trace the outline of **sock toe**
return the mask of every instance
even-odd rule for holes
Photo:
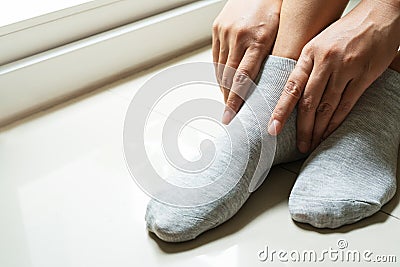
[[[289,211],[293,220],[303,223],[307,223],[317,228],[337,228],[346,224],[350,224],[356,222],[377,212],[380,208],[379,203],[376,203],[358,200],[348,199],[344,200],[336,199],[329,199],[315,198],[300,196],[290,196],[289,201]]]
[[[182,242],[192,240],[205,231],[216,226],[216,224],[205,217],[199,216],[201,213],[201,207],[189,208],[183,208],[170,206],[153,200],[152,199],[148,205],[145,218],[148,231],[152,232],[155,234],[161,239],[167,242]],[[202,213],[207,214],[206,209]]]
[[[364,93],[358,100],[347,117],[335,131],[318,145],[305,162],[292,190],[289,202],[289,209],[293,220],[310,224],[320,228],[335,228],[358,221],[375,213],[394,196],[396,188],[396,166],[400,141],[400,126],[399,122],[400,110],[398,106],[400,99],[399,83],[400,79],[400,74],[391,70],[386,70]]]

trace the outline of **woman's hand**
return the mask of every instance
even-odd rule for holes
[[[297,144],[300,152],[304,153],[314,148],[337,128],[349,113],[359,98],[374,80],[379,77],[389,65],[395,56],[400,43],[400,0],[363,0],[354,10],[331,25],[314,38],[304,47],[294,70],[290,76],[271,118],[268,131],[273,135],[279,134],[290,114],[298,102],[297,127]],[[380,106],[385,103],[375,103]]]
[[[222,120],[223,123],[228,124],[239,110],[243,103],[243,99],[249,88],[248,78],[253,80],[257,77],[261,64],[272,48],[277,33],[279,22],[279,17],[282,0],[229,0],[214,22],[213,27],[213,42],[212,46],[213,56],[213,60],[216,64],[216,75],[222,91],[227,108],[225,110]]]

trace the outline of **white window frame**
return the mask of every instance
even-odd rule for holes
[[[38,111],[92,89],[167,58],[210,42],[211,38],[211,24],[225,3],[225,0],[202,0],[189,3],[149,17],[95,35],[0,66],[0,126],[7,124],[32,113]]]
[[[0,66],[65,44],[139,20],[195,1],[197,0],[96,0],[29,19],[0,27]]]

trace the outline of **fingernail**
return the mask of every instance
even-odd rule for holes
[[[222,119],[222,123],[226,125],[227,125],[231,122],[235,115],[233,111],[229,109],[226,109],[223,114]]]
[[[280,132],[281,128],[281,124],[278,120],[274,119],[270,124],[268,128],[268,130],[269,134],[275,136]]]
[[[298,145],[298,148],[301,153],[307,153],[309,148],[309,146],[306,142],[302,141],[300,141]]]

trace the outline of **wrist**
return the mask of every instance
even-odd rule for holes
[[[361,8],[368,12],[372,18],[376,17],[385,18],[386,20],[393,21],[398,21],[400,18],[400,0],[364,0],[359,4],[360,8]],[[356,9],[358,8],[357,6]]]
[[[372,26],[376,29],[381,32],[386,32],[390,35],[398,35],[398,32],[400,32],[400,0],[363,0],[354,10],[354,15],[360,19],[359,21],[365,26]]]
[[[400,0],[379,0],[374,2],[376,2],[376,3],[385,5],[389,7],[394,11],[396,12],[397,10],[397,13],[400,12]]]

